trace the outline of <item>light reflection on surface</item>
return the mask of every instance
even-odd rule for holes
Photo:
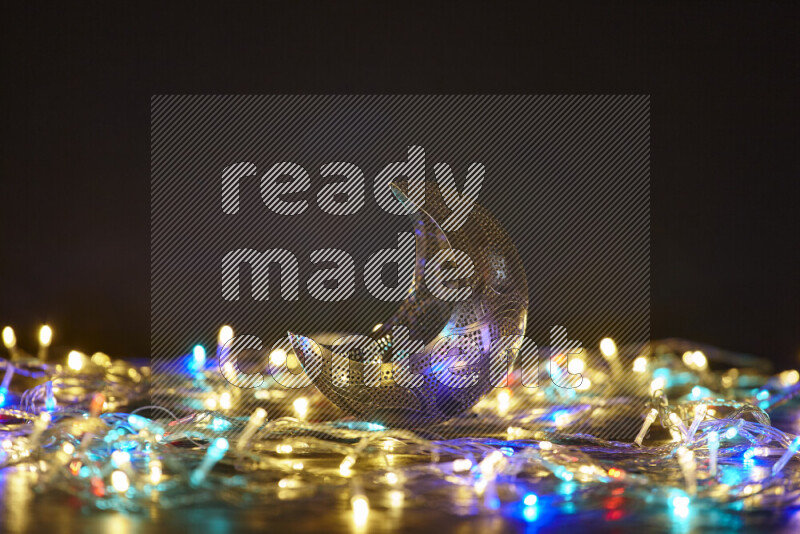
[[[219,504],[179,509],[161,509],[157,504],[136,514],[94,510],[83,507],[77,497],[68,495],[37,496],[34,491],[35,474],[26,469],[8,468],[0,471],[0,532],[25,533],[95,532],[112,534],[209,532],[213,534],[223,534],[246,531],[271,532],[393,532],[420,531],[477,533],[518,531],[542,532],[631,530],[669,532],[677,534],[702,533],[713,527],[730,532],[797,532],[800,525],[800,512],[791,513],[776,527],[776,518],[721,509],[701,508],[699,503],[678,498],[664,503],[623,498],[625,491],[598,502],[591,491],[583,491],[573,482],[557,482],[554,487],[543,488],[538,499],[529,498],[541,484],[520,485],[516,502],[510,501],[508,495],[503,495],[503,503],[497,511],[482,510],[472,489],[466,486],[442,487],[442,494],[455,504],[454,510],[446,511],[434,506],[416,506],[412,511],[403,507],[415,503],[416,495],[411,487],[405,499],[397,488],[369,495],[369,511],[354,522],[353,508],[337,501],[335,496],[316,495],[306,500],[289,500],[279,510],[260,507],[257,502],[235,503],[238,507]]]
[[[4,526],[10,532],[25,532],[29,526],[29,516],[33,494],[31,486],[35,479],[34,475],[28,471],[8,468],[0,471],[0,485],[2,485],[2,494],[1,507]]]

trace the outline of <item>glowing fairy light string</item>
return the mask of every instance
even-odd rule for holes
[[[265,402],[255,391],[245,391],[240,398],[210,378],[199,385],[192,368],[174,388],[186,403],[214,399],[214,411],[196,410],[191,416],[173,416],[154,409],[119,414],[120,407],[147,399],[147,370],[96,353],[90,358],[80,354],[80,366],[69,364],[70,357],[40,363],[29,389],[19,390],[19,380],[8,379],[9,401],[0,411],[6,421],[0,429],[0,465],[23,465],[31,474],[39,491],[58,488],[100,508],[134,510],[157,503],[162,506],[193,504],[227,498],[257,497],[259,503],[274,505],[318,492],[350,491],[353,525],[360,529],[371,525],[375,509],[402,510],[422,500],[450,510],[464,510],[459,503],[472,502],[477,513],[505,513],[514,505],[526,521],[537,521],[558,491],[592,488],[592,495],[611,494],[621,487],[630,499],[660,499],[676,518],[688,518],[703,506],[728,506],[733,503],[753,509],[773,510],[792,506],[800,485],[799,438],[771,426],[757,396],[761,390],[785,402],[800,391],[792,372],[762,378],[763,384],[738,397],[736,379],[698,401],[667,375],[651,376],[664,362],[648,365],[638,378],[643,385],[658,380],[650,398],[640,398],[643,424],[632,444],[602,440],[588,433],[570,434],[575,419],[602,420],[602,410],[554,405],[538,418],[517,399],[526,394],[515,382],[484,399],[488,406],[453,422],[504,420],[507,438],[479,437],[437,439],[369,422],[347,421],[308,421],[310,397],[289,398],[285,416],[267,420],[267,409],[257,406],[248,417],[234,417],[226,407],[248,399]],[[683,366],[699,383],[700,374],[715,373],[691,350],[692,357],[672,356],[671,364]],[[589,406],[610,400],[590,389],[580,401]],[[4,361],[6,376],[15,367]],[[666,429],[652,426],[659,418]],[[236,453],[228,455],[229,440]],[[679,439],[669,442],[670,431]],[[318,458],[331,458],[326,466]]]

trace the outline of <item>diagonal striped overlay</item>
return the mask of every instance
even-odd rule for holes
[[[543,414],[543,424],[564,406],[579,407],[589,399],[605,398],[601,422],[575,420],[569,432],[587,431],[616,440],[635,434],[647,385],[631,372],[631,364],[649,342],[650,276],[649,96],[368,96],[154,96],[151,101],[151,333],[153,403],[183,414],[202,409],[211,394],[229,393],[232,400],[224,415],[246,418],[257,405],[268,406],[269,418],[295,414],[294,403],[299,397],[310,401],[309,417],[320,421],[347,415],[312,387],[286,387],[303,381],[272,380],[266,372],[257,389],[236,387],[231,382],[253,386],[257,381],[226,380],[218,366],[217,333],[223,323],[262,342],[240,357],[239,373],[266,371],[273,344],[289,350],[287,331],[322,340],[336,334],[370,334],[376,324],[387,322],[400,304],[374,298],[364,281],[364,268],[375,251],[398,247],[398,234],[413,230],[408,216],[385,211],[390,198],[374,181],[388,165],[409,160],[410,146],[424,161],[424,180],[436,182],[435,165],[448,164],[456,188],[463,192],[471,164],[480,163],[485,170],[476,203],[493,215],[515,245],[528,280],[527,337],[539,347],[539,388],[514,389],[515,413]],[[275,257],[296,259],[292,268],[265,267],[267,285],[261,285],[247,269],[241,269],[237,300],[226,299],[222,282],[225,257],[233,250],[280,251]],[[549,345],[567,346],[574,353],[576,341],[584,350],[576,354],[597,374],[587,390],[568,389],[548,372]],[[345,258],[336,249],[352,257],[353,284],[339,289],[336,300],[322,301],[313,280],[325,261]],[[277,181],[282,193],[263,187],[262,178],[275,165],[307,177],[307,186],[296,190]],[[192,378],[191,351],[198,343],[208,352],[205,378]],[[612,336],[620,349],[612,361],[596,350],[601,337]],[[470,427],[470,433],[492,433],[503,425]],[[298,279],[298,291],[281,287],[288,277]],[[445,435],[456,431],[440,424],[431,430]],[[470,225],[469,215],[452,219],[459,224]],[[275,197],[291,206],[281,211]]]

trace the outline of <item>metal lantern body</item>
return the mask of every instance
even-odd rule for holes
[[[521,336],[525,331],[528,303],[526,275],[516,249],[504,229],[489,212],[477,205],[455,231],[445,232],[438,221],[445,221],[450,211],[444,200],[445,193],[434,183],[426,182],[424,207],[415,206],[406,195],[404,184],[391,184],[395,195],[408,206],[417,208],[411,216],[416,240],[415,285],[392,318],[379,323],[375,331],[353,343],[336,343],[328,339],[315,339],[290,333],[290,343],[309,377],[324,395],[345,412],[366,420],[389,426],[411,427],[443,421],[465,412],[498,383],[490,377],[497,369],[492,369],[492,362],[503,373],[508,367],[507,354],[499,354],[498,343],[503,336]],[[467,300],[452,302],[435,298],[424,284],[424,270],[436,253],[447,248],[465,252],[474,264],[473,274],[460,282],[472,288]],[[444,345],[446,339],[469,339],[464,343],[477,353],[459,361],[459,350],[437,355],[435,349]],[[423,352],[409,353],[403,340],[395,339],[399,327],[403,327],[411,339],[421,341],[425,348]],[[449,377],[469,377],[450,384],[436,365],[449,366]],[[395,375],[402,369],[403,377]]]

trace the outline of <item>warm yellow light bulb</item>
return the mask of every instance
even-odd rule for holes
[[[130,463],[130,454],[127,452],[119,450],[115,450],[111,456],[112,462],[116,467],[121,467]]]
[[[640,356],[635,359],[633,363],[633,371],[636,373],[644,373],[647,369],[647,358]]]
[[[693,362],[695,366],[699,369],[705,369],[707,366],[707,359],[702,351],[695,351],[693,357]]]
[[[53,333],[51,328],[47,325],[43,325],[39,331],[39,342],[41,346],[45,347],[49,347],[51,343],[52,339],[52,335]]]
[[[83,354],[77,351],[69,351],[67,363],[69,368],[75,371],[80,371],[83,366]]]
[[[567,368],[569,373],[574,374],[578,374],[582,373],[585,369],[585,363],[582,359],[578,358],[570,358]]]
[[[366,524],[369,512],[369,503],[365,496],[355,496],[351,501],[353,512],[353,517],[354,523],[358,526],[362,526]]]
[[[452,468],[453,466],[453,472],[462,472],[469,471],[472,467],[473,464],[472,461],[466,458],[460,458],[453,461]]]
[[[307,398],[303,397],[300,397],[293,402],[293,407],[298,418],[301,419],[305,419],[308,413],[309,402]]]
[[[784,387],[790,386],[796,384],[800,381],[800,373],[796,370],[789,370],[781,373],[779,376],[781,382]]]
[[[651,382],[651,387],[650,385],[651,392],[655,392],[661,390],[663,390],[665,386],[665,382],[664,378],[660,377],[658,377]]]
[[[497,408],[499,415],[503,416],[507,414],[509,410],[511,396],[510,392],[507,388],[503,388],[498,392],[497,397]]]
[[[220,328],[218,336],[218,345],[223,346],[228,342],[234,337],[234,333],[232,327],[228,326],[229,325],[225,325]]]
[[[603,355],[608,358],[615,356],[617,353],[617,348],[614,340],[609,337],[602,339],[600,343],[600,350]]]
[[[394,508],[398,508],[402,507],[404,499],[404,495],[402,491],[398,490],[393,490],[389,492],[390,505]]]
[[[149,477],[152,484],[157,485],[161,482],[163,471],[162,467],[161,462],[156,460],[151,462],[150,466],[150,470]]]
[[[100,352],[95,352],[91,358],[91,362],[95,365],[102,367],[107,367],[111,365],[111,358],[107,354]]]
[[[16,339],[15,334],[13,330],[10,326],[6,326],[2,331],[2,335],[4,346],[8,349],[13,349],[16,345]]]
[[[285,349],[277,348],[270,353],[270,363],[277,367],[281,366],[286,362],[287,356]]]
[[[124,493],[129,489],[130,485],[129,479],[125,472],[118,470],[111,473],[111,482],[113,487],[117,492]]]
[[[558,414],[555,418],[555,423],[558,428],[564,427],[565,426],[569,423],[570,419],[569,415],[565,413],[561,413],[563,414]]]

